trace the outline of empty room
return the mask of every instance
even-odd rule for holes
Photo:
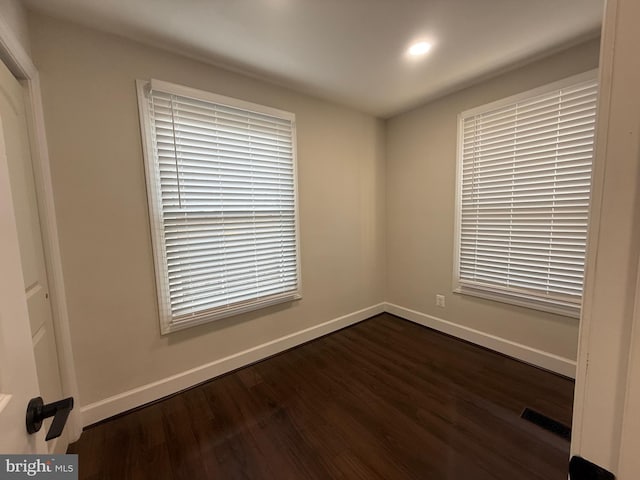
[[[640,2],[633,0],[0,0],[0,266],[0,478],[90,479],[470,479],[640,479],[640,196],[640,30]]]

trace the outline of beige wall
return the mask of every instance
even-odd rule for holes
[[[22,4],[19,0],[0,0],[0,20],[4,22],[11,30],[20,44],[28,54],[31,51],[27,15],[26,11]]]
[[[82,405],[88,404],[253,347],[383,301],[385,271],[384,126],[381,120],[346,108],[117,37],[36,15],[30,18],[33,58],[41,75],[46,122],[74,352]],[[300,224],[304,299],[287,306],[278,306],[160,337],[135,85],[135,79],[152,77],[294,112],[297,116]]]
[[[515,94],[597,67],[598,61],[598,39],[589,42],[443,98],[388,120],[387,125],[387,275],[386,299],[389,302],[537,349],[574,360],[576,356],[578,327],[578,320],[452,293],[454,244],[457,122],[457,115],[462,111]],[[445,294],[446,308],[435,307],[435,294]]]

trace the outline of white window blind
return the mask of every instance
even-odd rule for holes
[[[274,304],[299,298],[299,270],[296,215],[295,126],[293,114],[154,80],[150,82],[138,82],[142,123],[146,134],[146,166],[162,331],[166,333],[174,330]]]
[[[596,112],[597,80],[581,77],[552,88],[545,88],[461,114],[459,124],[459,155],[457,275],[458,291],[573,316],[578,316],[582,297]]]

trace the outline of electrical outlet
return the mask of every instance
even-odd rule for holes
[[[438,295],[440,294],[436,295],[436,306],[445,308],[445,296],[443,295]]]

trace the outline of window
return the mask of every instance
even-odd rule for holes
[[[458,163],[458,205],[455,288],[458,292],[571,316],[579,316],[582,295],[596,114],[597,84],[593,71],[542,88],[462,113],[459,118]]]
[[[297,225],[296,190],[295,119],[293,114],[156,80],[138,82],[138,95],[145,156],[145,164],[162,334],[270,305],[300,298],[300,282]]]

